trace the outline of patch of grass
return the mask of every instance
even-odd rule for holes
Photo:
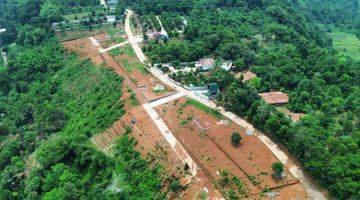
[[[122,53],[120,49],[118,48],[114,49],[113,49],[109,51],[109,54],[114,57],[115,56],[121,55]]]
[[[260,185],[261,181],[255,176],[251,175],[248,175],[249,180],[251,181],[254,186],[256,186]]]
[[[139,101],[138,101],[134,92],[132,91],[130,95],[131,105],[134,106],[138,106],[139,105]]]
[[[152,91],[156,94],[160,94],[165,93],[168,91],[165,89],[161,90],[154,90]]]
[[[131,57],[136,56],[135,53],[132,48],[131,45],[125,45],[123,49],[126,55],[131,56]]]
[[[224,119],[224,118],[221,114],[220,112],[205,105],[193,99],[189,99],[186,101],[186,105],[190,105],[194,106],[199,109],[209,114],[210,114],[219,119]]]
[[[109,36],[110,36],[112,41],[116,43],[121,43],[125,41],[125,40],[121,35],[125,34],[125,31],[123,29],[119,29],[112,26],[110,27],[105,30]]]
[[[121,61],[123,65],[128,73],[131,73],[133,69],[137,69],[143,74],[144,74],[148,73],[147,69],[137,60],[132,60],[124,59]]]
[[[76,16],[77,16],[78,19],[80,19],[88,17],[91,13],[90,11],[86,11],[84,12],[72,13],[64,16],[65,19],[70,20],[75,20]]]
[[[354,59],[355,60],[360,60],[360,40],[353,34],[339,31],[335,31],[331,33],[331,36],[333,40],[333,45],[335,49],[339,51],[340,54],[343,54],[348,56]]]

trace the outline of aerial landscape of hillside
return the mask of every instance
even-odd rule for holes
[[[360,200],[360,0],[0,0],[0,200],[35,200],[186,199],[276,199],[283,200],[317,199]]]

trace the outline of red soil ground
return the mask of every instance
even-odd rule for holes
[[[103,33],[99,34],[93,37],[101,44],[101,45],[103,48],[107,48],[116,44],[115,42],[111,41],[111,36],[106,33]]]
[[[102,56],[98,51],[96,47],[94,47],[92,43],[89,39],[90,38],[84,38],[80,39],[74,40],[64,42],[62,43],[65,48],[68,52],[76,52],[80,57],[92,59],[90,60],[96,65],[103,65],[104,63],[103,57]]]
[[[233,123],[223,123],[217,118],[198,109],[193,106],[185,106],[186,99],[182,99],[158,106],[156,109],[169,128],[174,134],[184,147],[193,157],[208,176],[215,180],[221,179],[219,172],[226,169],[239,178],[243,183],[249,196],[258,195],[266,188],[274,188],[283,187],[280,191],[281,196],[276,199],[292,199],[286,197],[304,197],[301,199],[306,199],[306,193],[303,188],[290,186],[294,184],[298,186],[298,181],[289,175],[289,171],[286,169],[287,176],[282,180],[275,180],[272,176],[273,173],[271,165],[278,160],[266,146],[254,136],[249,136],[244,133],[244,129]],[[239,132],[243,139],[239,147],[233,147],[230,140],[232,132]],[[203,126],[212,127],[204,132],[199,127],[193,120],[194,117]],[[252,182],[252,179],[258,180],[258,183]]]

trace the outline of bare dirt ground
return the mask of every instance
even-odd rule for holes
[[[116,44],[115,42],[111,40],[111,36],[106,33],[100,33],[102,34],[95,35],[94,38],[100,43],[102,47],[107,48]]]
[[[306,193],[298,184],[298,180],[293,177],[289,176],[290,172],[286,169],[287,176],[282,180],[275,180],[272,176],[273,173],[271,165],[278,160],[266,146],[254,136],[249,136],[244,133],[244,129],[237,125],[217,118],[198,109],[193,106],[185,106],[186,99],[184,98],[158,106],[156,110],[177,138],[205,172],[211,179],[219,181],[222,177],[218,174],[223,170],[227,170],[234,176],[238,177],[244,185],[243,191],[238,194],[243,197],[250,196],[254,197],[258,196],[265,190],[273,188],[283,188],[277,189],[280,195],[276,199],[289,199],[297,197],[301,199],[306,199]],[[243,139],[240,147],[233,147],[230,140],[232,132],[239,132]],[[232,184],[224,187],[218,186],[225,194],[229,188],[235,188]],[[202,128],[208,129],[204,132]],[[298,185],[297,187],[290,185]]]
[[[76,52],[80,57],[92,59],[90,60],[96,65],[103,65],[104,63],[104,61],[102,56],[98,51],[96,47],[95,48],[89,39],[90,38],[84,38],[80,39],[74,40],[64,42],[62,43],[65,48],[68,52]]]

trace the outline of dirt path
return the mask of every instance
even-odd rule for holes
[[[2,51],[2,48],[1,51],[2,57],[4,64],[5,67],[7,64],[7,54],[6,53]]]
[[[104,6],[106,6],[106,4],[105,0],[100,0],[100,4]]]

